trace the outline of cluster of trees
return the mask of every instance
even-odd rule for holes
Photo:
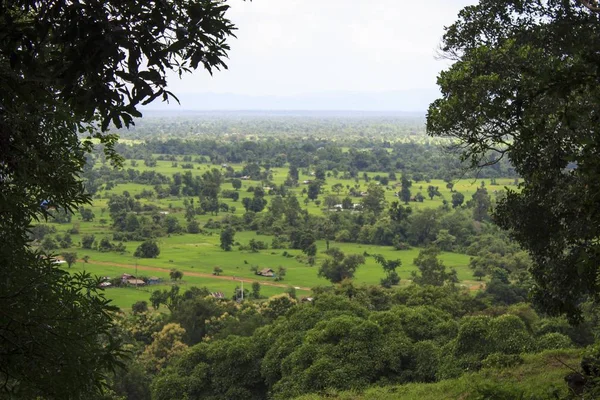
[[[161,154],[160,158],[173,161],[173,166],[178,162],[175,156],[202,155],[196,162],[209,162],[213,164],[240,163],[246,164],[242,170],[235,171],[230,167],[224,167],[228,178],[238,178],[247,176],[252,180],[269,180],[271,167],[283,167],[288,164],[301,168],[329,170],[334,177],[353,179],[359,176],[361,172],[383,171],[389,173],[401,170],[421,181],[427,181],[431,179],[443,179],[450,180],[471,175],[457,159],[456,155],[447,153],[441,145],[396,142],[384,144],[375,136],[366,143],[364,139],[358,140],[345,140],[343,144],[333,136],[323,139],[304,139],[284,136],[275,140],[244,141],[230,140],[225,138],[185,140],[173,139],[162,141],[150,140],[142,144],[126,145],[117,145],[116,148],[120,155],[132,161],[147,159],[154,154]],[[87,159],[88,165],[85,170],[85,176],[88,181],[96,183],[94,187],[111,182],[131,182],[154,185],[169,185],[169,190],[176,191],[173,185],[180,181],[182,177],[191,171],[180,172],[175,169],[172,178],[153,171],[139,171],[132,168],[115,170],[103,165],[98,168],[92,168],[97,160],[106,162],[99,150]],[[476,173],[479,178],[502,177],[517,177],[510,164],[498,156],[499,162],[492,166],[483,168]],[[350,147],[349,152],[342,152],[340,146]],[[382,178],[385,184],[391,180],[388,176]]]
[[[379,287],[357,286],[346,280],[337,286],[316,288],[314,300],[299,302],[289,294],[279,295],[261,303],[249,301],[239,302],[210,298],[208,290],[195,288],[181,294],[175,285],[171,291],[155,292],[151,300],[155,308],[163,304],[170,308],[171,315],[142,312],[120,318],[120,335],[131,344],[136,356],[130,361],[128,373],[115,375],[110,384],[117,395],[147,399],[213,398],[286,399],[327,389],[347,389],[360,390],[372,385],[430,382],[452,378],[487,367],[510,367],[522,363],[522,354],[589,345],[600,331],[591,323],[572,328],[564,318],[549,318],[541,316],[526,303],[503,305],[485,297],[474,297],[451,286],[413,285],[407,288],[390,290]],[[251,298],[259,296],[260,287],[253,288]],[[590,303],[588,313],[595,312]]]

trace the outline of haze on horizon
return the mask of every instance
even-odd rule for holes
[[[231,9],[227,15],[237,26],[237,38],[230,38],[229,70],[216,71],[212,77],[205,71],[200,69],[179,79],[174,73],[168,78],[169,89],[180,98],[182,105],[154,102],[148,109],[186,110],[295,109],[334,110],[379,110],[424,111],[429,103],[439,95],[435,80],[440,71],[448,66],[448,61],[435,59],[445,27],[453,23],[462,8],[477,1],[471,0],[398,1],[394,0],[256,0],[252,1],[230,0]]]

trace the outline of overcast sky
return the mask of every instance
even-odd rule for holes
[[[337,91],[372,92],[435,88],[436,75],[447,64],[434,58],[445,27],[455,21],[458,11],[463,7],[477,2],[466,0],[257,0],[250,2],[230,0],[229,18],[238,26],[237,39],[231,39],[229,70],[218,72],[212,77],[202,69],[181,79],[175,77],[169,78],[169,85],[174,93],[230,93],[248,95],[293,95]]]

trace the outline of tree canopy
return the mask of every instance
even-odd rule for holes
[[[580,315],[579,304],[589,296],[596,297],[600,292],[600,282],[597,278],[600,259],[600,218],[598,197],[600,193],[599,164],[600,136],[597,131],[599,116],[597,106],[600,100],[599,71],[597,66],[600,61],[600,15],[590,11],[591,2],[549,0],[545,1],[483,0],[477,5],[467,7],[460,12],[458,21],[446,29],[442,46],[443,54],[457,62],[439,75],[438,82],[443,95],[429,107],[427,126],[429,134],[458,138],[463,159],[470,160],[473,166],[492,164],[507,156],[522,179],[521,191],[511,191],[497,206],[495,217],[498,224],[511,231],[514,237],[530,254],[534,262],[531,271],[536,284],[532,293],[538,304],[551,313],[565,313],[575,319]]]
[[[101,387],[104,373],[118,364],[119,343],[101,344],[97,338],[111,329],[111,306],[96,290],[98,282],[86,275],[70,275],[60,271],[53,263],[29,247],[28,225],[49,216],[48,205],[70,212],[90,200],[85,184],[79,177],[85,162],[85,153],[93,147],[91,140],[80,141],[80,137],[97,138],[114,161],[119,161],[112,149],[117,136],[107,133],[111,123],[118,127],[131,125],[134,117],[141,116],[136,107],[159,98],[166,100],[174,96],[167,90],[166,76],[168,71],[182,73],[201,67],[210,72],[225,67],[224,59],[229,48],[225,40],[233,34],[234,26],[225,16],[228,6],[217,0],[192,3],[182,0],[153,3],[130,1],[118,1],[54,2],[23,0],[0,3],[0,180],[0,242],[12,245],[0,247],[0,298],[4,304],[0,324],[0,393],[10,392],[12,397],[78,398]]]

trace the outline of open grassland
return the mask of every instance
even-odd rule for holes
[[[568,388],[564,381],[564,377],[572,371],[568,366],[576,368],[581,358],[582,350],[556,350],[536,354],[523,356],[524,364],[515,367],[500,369],[484,369],[479,372],[466,374],[456,379],[445,380],[435,383],[411,383],[403,385],[370,388],[363,392],[340,392],[330,391],[326,394],[320,395],[307,395],[296,400],[319,400],[323,399],[336,400],[466,400],[493,399],[503,400],[524,399],[547,399],[568,398]]]

